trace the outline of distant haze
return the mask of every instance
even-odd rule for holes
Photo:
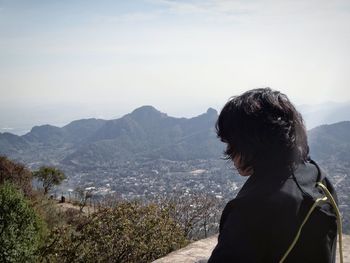
[[[26,0],[0,0],[0,132],[8,131],[21,134],[35,125],[48,123],[61,126],[73,120],[92,117],[111,119],[119,117],[142,105],[151,105],[172,116],[196,116],[210,107],[220,110],[229,97],[249,89],[268,86],[286,93],[295,104],[322,104],[321,110],[316,107],[320,121],[315,121],[315,113],[310,115],[310,107],[303,108],[310,118],[310,126],[327,121],[347,118],[342,108],[350,99],[350,75],[347,71],[350,67],[350,0],[336,0],[281,1],[273,0],[253,1],[193,0],[186,1],[176,0],[95,1],[91,0],[58,1]],[[341,105],[336,110],[326,101],[332,101]]]

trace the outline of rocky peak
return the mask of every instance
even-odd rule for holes
[[[138,120],[144,120],[158,118],[166,117],[167,116],[166,114],[159,111],[157,109],[152,106],[148,105],[144,106],[142,106],[136,109],[132,112],[131,112],[130,116]]]

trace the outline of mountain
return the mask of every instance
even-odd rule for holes
[[[49,145],[53,146],[59,144],[64,143],[65,135],[65,131],[60,128],[55,126],[49,125],[44,125],[40,126],[36,126],[32,128],[30,132],[21,137],[29,143],[34,144]]]
[[[329,125],[323,125],[315,128],[309,131],[309,144],[311,149],[311,153],[315,158],[325,160],[331,158],[338,160],[350,162],[350,120],[345,122],[341,122]]]
[[[126,115],[119,119],[108,121],[99,129],[83,144],[63,160],[66,163],[72,163],[82,165],[93,165],[97,163],[105,163],[130,159],[131,158],[162,158],[172,160],[197,159],[205,159],[209,157],[219,157],[223,147],[216,143],[210,145],[210,142],[216,142],[216,136],[214,130],[214,124],[217,118],[217,111],[209,109],[206,113],[190,119],[170,117],[151,106],[143,106]],[[193,147],[195,141],[198,144]]]
[[[193,118],[179,118],[171,117],[150,106],[143,106],[120,118],[111,120],[93,119],[86,119],[74,121],[63,127],[58,127],[50,125],[35,126],[25,135],[19,136],[8,133],[0,134],[0,153],[27,163],[34,163],[42,161],[53,163],[72,164],[76,165],[89,166],[99,163],[104,165],[112,162],[126,160],[130,158],[162,158],[172,160],[205,159],[219,157],[222,151],[222,145],[217,143],[214,127],[218,115],[217,111],[211,108],[205,113]]]
[[[7,133],[0,133],[0,153],[5,154],[11,156],[20,154],[26,149],[30,148],[30,144],[23,138],[19,136],[9,133],[5,132]]]
[[[72,122],[62,128],[65,134],[65,141],[76,145],[82,142],[83,142],[89,138],[107,122],[106,120],[101,119],[89,118],[91,119],[87,119],[77,120]]]

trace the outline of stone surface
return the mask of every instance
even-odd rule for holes
[[[350,263],[350,235],[343,235],[343,257],[344,261],[342,262],[346,263]],[[335,262],[340,262],[339,259],[339,253],[337,253],[337,261]]]
[[[211,237],[194,242],[184,248],[173,252],[168,255],[153,262],[154,263],[205,263],[210,256],[212,251],[215,246],[217,242],[217,235]],[[350,235],[343,235],[343,243],[344,263],[350,263]],[[337,254],[337,263],[339,262],[339,251]]]
[[[217,235],[211,237],[194,242],[183,248],[179,250],[173,252],[168,255],[153,262],[154,263],[175,263],[173,262],[180,263],[202,263],[207,262],[208,258],[210,257],[211,253],[217,242]]]

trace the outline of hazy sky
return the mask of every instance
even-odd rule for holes
[[[116,0],[112,1],[68,0],[0,0],[0,128],[19,124],[31,125],[48,122],[58,124],[81,117],[97,117],[110,118],[120,116],[141,105],[150,104],[172,116],[193,116],[204,111],[210,106],[220,108],[229,97],[248,89],[267,86],[283,91],[297,104],[350,100],[350,1],[324,0],[278,0],[274,1],[240,0],[200,0],[196,1],[156,0]]]

